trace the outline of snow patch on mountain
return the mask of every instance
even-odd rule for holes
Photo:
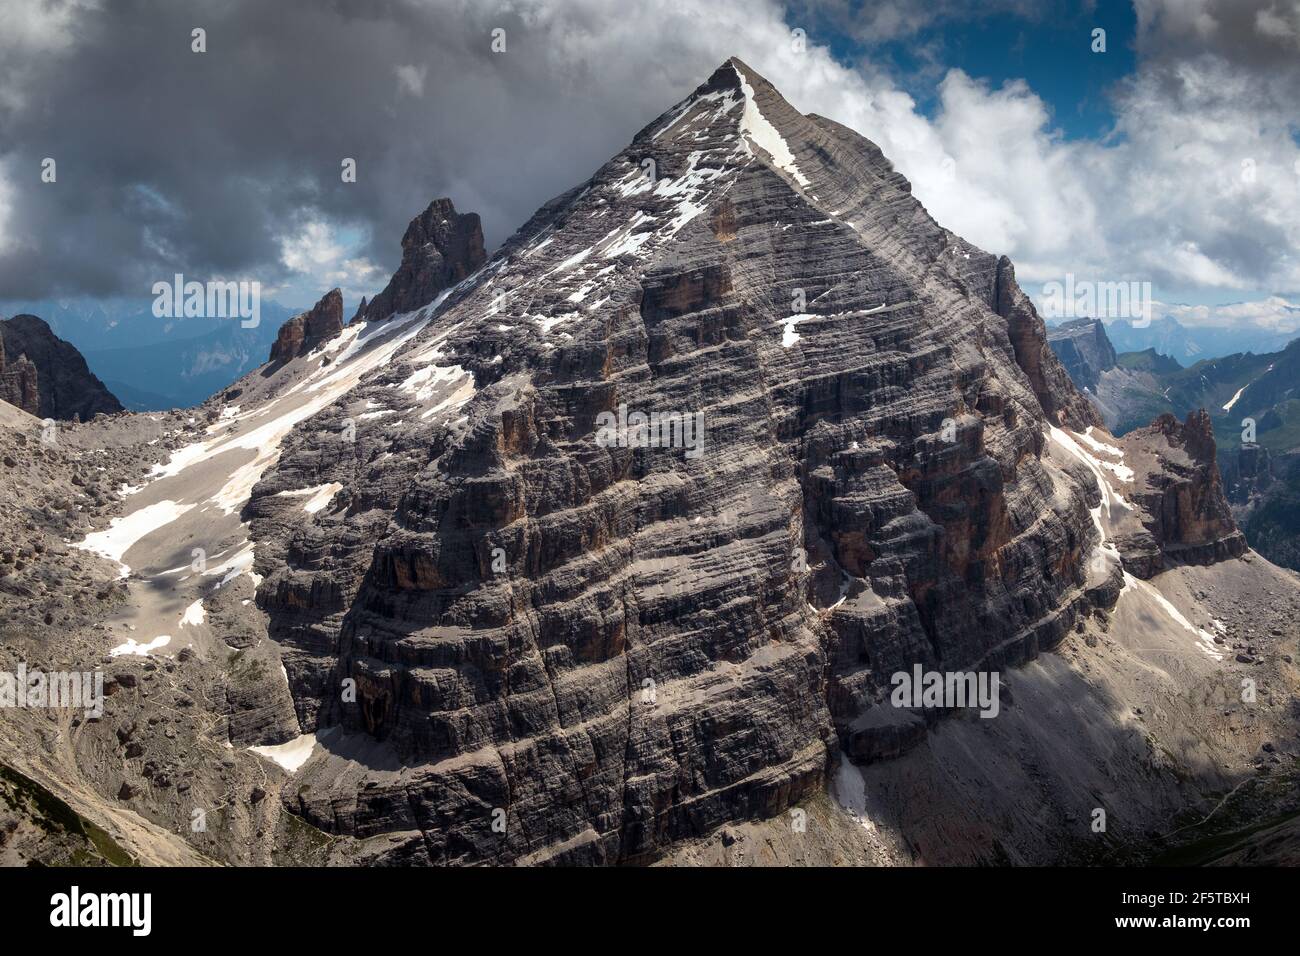
[[[804,313],[790,316],[782,320],[783,334],[781,343],[783,348],[789,348],[801,341],[801,336],[796,330],[797,324],[815,318],[815,316]]]
[[[276,497],[295,497],[308,496],[308,500],[302,505],[302,510],[310,514],[314,514],[326,507],[333,498],[344,487],[338,482],[331,482],[325,484],[299,489],[278,492]]]
[[[745,101],[741,122],[741,130],[745,139],[768,154],[777,167],[789,174],[800,186],[807,187],[811,183],[799,170],[787,143],[778,130],[763,115],[756,101],[754,90],[743,73],[732,63],[733,67],[740,79]]]
[[[161,635],[142,645],[133,639],[129,639],[124,643],[113,648],[109,651],[110,657],[129,656],[150,656],[152,652],[168,645],[171,640],[171,635]]]
[[[291,774],[301,768],[313,754],[318,744],[318,734],[304,734],[293,740],[276,745],[255,746],[248,748],[251,752],[270,760]]]
[[[199,599],[190,604],[180,618],[180,626],[198,626],[204,623],[206,615],[202,599]]]
[[[108,529],[90,534],[74,547],[98,554],[120,565],[120,578],[128,577],[132,569],[121,560],[124,554],[143,538],[160,528],[170,523],[193,508],[193,504],[183,505],[171,500],[163,500],[142,508],[128,515],[112,519]]]

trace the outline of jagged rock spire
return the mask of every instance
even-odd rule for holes
[[[290,319],[281,326],[270,354],[270,362],[283,362],[311,351],[315,347],[338,334],[343,329],[342,318],[343,301],[341,291],[337,288],[330,291],[309,310]]]
[[[412,311],[429,303],[443,290],[465,278],[483,264],[486,258],[480,220],[476,213],[458,214],[450,198],[434,199],[425,211],[411,221],[402,240],[402,262],[385,289],[372,300],[363,312],[366,321],[383,320],[394,314]]]
[[[357,309],[349,323],[349,325],[359,322],[364,321],[368,301],[367,297],[363,296]]]

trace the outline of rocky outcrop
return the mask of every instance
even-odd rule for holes
[[[1132,502],[1138,509],[1142,531],[1125,535],[1118,542],[1126,568],[1139,577],[1148,578],[1174,563],[1205,564],[1243,555],[1247,541],[1237,528],[1225,495],[1216,456],[1216,449],[1211,419],[1203,409],[1191,413],[1183,423],[1171,414],[1162,415],[1146,428],[1129,433],[1124,439],[1125,457],[1136,473]]]
[[[337,288],[330,291],[309,310],[286,321],[279,330],[271,349],[269,362],[285,362],[311,351],[343,330],[343,301],[341,291]]]
[[[1076,386],[1096,392],[1103,372],[1114,368],[1116,364],[1116,353],[1106,334],[1104,324],[1097,319],[1076,319],[1048,329],[1048,341]]]
[[[427,209],[410,223],[402,239],[402,262],[387,285],[359,314],[367,321],[382,321],[397,313],[406,313],[429,303],[443,290],[462,280],[482,265],[486,258],[480,220],[476,213],[457,214],[451,199],[435,199]]]
[[[40,415],[40,397],[37,384],[38,374],[36,367],[24,354],[12,358],[6,357],[3,337],[0,337],[0,399],[33,415]]]
[[[86,421],[101,413],[112,414],[123,410],[122,405],[90,370],[77,348],[56,336],[45,322],[35,316],[23,314],[0,322],[0,398],[39,418]]]

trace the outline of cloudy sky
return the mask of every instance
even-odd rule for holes
[[[737,55],[771,80],[796,107],[842,121],[882,146],[938,220],[985,249],[1010,255],[1026,288],[1065,277],[1150,280],[1162,302],[1187,304],[1180,317],[1201,323],[1290,321],[1300,287],[1300,0],[982,0],[642,0],[633,4],[603,0],[0,0],[0,299],[148,294],[153,282],[171,277],[256,279],[287,305],[307,306],[331,286],[342,286],[351,302],[381,287],[398,261],[404,225],[436,195],[482,215],[489,247],[501,243],[541,202],[583,180],[643,126],[702,82],[728,55]],[[358,182],[341,182],[341,161],[356,159]],[[206,30],[206,53],[192,51],[193,29]],[[56,182],[40,179],[45,158],[56,160]],[[492,51],[493,30],[504,30],[505,51]],[[1093,52],[1096,29],[1105,30],[1105,52]]]

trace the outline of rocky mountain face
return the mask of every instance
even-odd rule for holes
[[[330,291],[309,310],[290,319],[281,326],[271,349],[269,362],[285,362],[311,351],[338,335],[343,330],[343,300],[341,291],[337,288]]]
[[[1136,482],[1130,499],[1138,509],[1143,531],[1124,536],[1118,544],[1126,566],[1141,578],[1148,578],[1174,563],[1212,563],[1244,554],[1247,542],[1235,523],[1223,491],[1210,416],[1203,409],[1190,413],[1182,424],[1172,415],[1164,414],[1148,427],[1127,434],[1121,442],[1129,468],[1136,462],[1146,462],[1145,480]]]
[[[13,357],[6,357],[3,337],[0,335],[0,398],[12,405],[34,415],[39,414],[41,406],[37,384],[38,374],[35,364],[23,354]]]
[[[458,214],[450,199],[435,199],[427,209],[410,223],[402,239],[402,262],[384,290],[361,308],[352,320],[383,320],[396,313],[410,312],[430,302],[441,291],[465,278],[482,265],[486,257],[480,220],[476,213]]]
[[[1185,370],[1172,359],[1152,350],[1119,354],[1109,367],[1103,367],[1105,348],[1097,350],[1098,361],[1088,362],[1076,342],[1081,334],[1090,339],[1107,335],[1100,323],[1082,320],[1049,331],[1049,338],[1078,386],[1088,392],[1110,431],[1119,436],[1140,428],[1154,417],[1165,424],[1156,430],[1164,433],[1180,417],[1194,416],[1216,438],[1218,465],[1224,494],[1250,545],[1279,565],[1300,569],[1300,521],[1293,516],[1300,496],[1300,404],[1295,383],[1300,375],[1300,340],[1278,352],[1234,354],[1198,362]]]
[[[1095,319],[1076,319],[1048,329],[1048,341],[1076,386],[1096,392],[1102,373],[1116,367],[1116,353],[1106,334],[1104,323]]]
[[[0,399],[42,419],[88,421],[99,413],[111,414],[122,411],[122,405],[89,370],[84,359],[74,346],[58,338],[42,320],[33,315],[18,315],[0,322]]]
[[[1160,378],[1171,368],[1178,371],[1181,367],[1171,359],[1153,353],[1117,353],[1109,338],[1105,324],[1097,319],[1076,319],[1048,329],[1049,344],[1060,359],[1076,387],[1088,397],[1108,430],[1117,435],[1148,424],[1159,415],[1168,413],[1172,407]]]
[[[1224,793],[1258,774],[1250,808],[1285,815],[1295,737],[1295,581],[1244,550],[1223,497],[1207,422],[1167,420],[1114,440],[1057,356],[1011,265],[935,224],[879,148],[834,121],[800,113],[748,65],[733,58],[580,185],[547,203],[486,261],[476,219],[439,199],[408,228],[398,274],[355,320],[311,351],[290,331],[283,356],[194,411],[87,427],[49,457],[0,429],[26,496],[37,472],[90,466],[112,438],[118,514],[63,550],[59,572],[104,591],[109,608],[48,637],[51,657],[108,656],[116,682],[103,719],[57,736],[35,718],[0,727],[0,759],[97,820],[137,858],[330,863],[1021,863],[1144,858],[1194,837],[1206,814],[1244,828],[1237,803],[1210,815]],[[986,719],[955,706],[895,702],[895,677],[916,671],[1001,675]],[[179,824],[194,806],[219,807],[200,836]],[[1238,696],[1243,672],[1268,690],[1248,706]],[[1096,808],[1111,813],[1109,830],[1091,828]]]
[[[260,602],[283,649],[305,731],[338,725],[389,744],[409,769],[398,783],[350,793],[317,776],[293,808],[317,825],[361,836],[380,829],[421,831],[418,851],[434,859],[644,861],[702,826],[779,811],[823,782],[838,737],[854,754],[882,747],[871,720],[894,669],[1014,659],[1066,632],[1086,584],[1079,564],[1091,536],[1085,487],[1041,463],[1045,422],[1083,428],[1095,418],[1047,346],[1044,330],[1009,266],[935,225],[876,147],[832,121],[800,115],[751,69],[732,61],[581,186],[547,205],[473,278],[454,291],[388,374],[347,396],[392,413],[358,427],[356,456],[339,457],[325,437],[347,412],[340,404],[316,428],[290,436],[279,463],[253,496],[254,536],[262,536],[259,503],[284,488],[332,481],[352,490],[348,507],[259,550]],[[699,450],[597,443],[598,418],[621,411],[702,419]],[[502,836],[482,827],[483,814],[499,806],[511,821]],[[422,382],[464,382],[458,401]]]
[[[1096,481],[1075,463],[1044,456],[1051,427],[1085,430],[1100,420],[1069,380],[1009,262],[978,250],[932,222],[878,148],[830,120],[799,114],[750,68],[732,60],[582,185],[543,207],[480,271],[416,317],[427,324],[391,367],[290,438],[250,504],[270,635],[281,644],[304,731],[337,726],[389,746],[405,769],[397,777],[360,790],[328,758],[308,768],[290,808],[318,826],[362,838],[383,831],[421,834],[400,852],[438,861],[640,861],[724,820],[773,815],[824,784],[836,751],[869,762],[923,740],[926,726],[883,704],[891,673],[917,665],[940,670],[1022,662],[1057,644],[1082,616],[1115,602],[1120,569],[1090,575]],[[602,415],[702,416],[702,450],[596,441]],[[351,489],[345,505],[286,537],[264,504],[289,489],[325,482]],[[355,409],[373,408],[374,422],[357,422],[355,453],[340,457],[330,438]],[[494,807],[506,812],[504,833],[482,826]],[[1180,523],[1160,541],[1191,533]]]

